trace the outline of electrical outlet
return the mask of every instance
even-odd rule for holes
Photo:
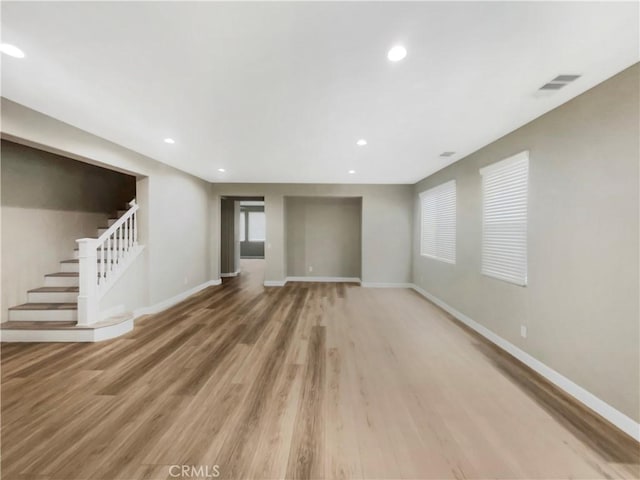
[[[523,325],[521,325],[520,332],[522,338],[527,338],[527,326]]]
[[[311,266],[307,267],[309,268],[309,272],[312,272],[313,271],[313,267]]]
[[[187,285],[188,283],[188,277],[184,277],[184,285]]]

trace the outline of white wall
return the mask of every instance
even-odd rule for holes
[[[414,192],[414,224],[413,275],[417,285],[570,379],[636,421],[640,420],[639,283],[639,146],[638,141],[640,68],[636,65],[551,112],[418,183]],[[481,178],[478,169],[524,150],[530,150],[530,175],[528,241],[529,285],[523,288],[481,275]],[[419,256],[419,192],[452,179],[457,181],[457,263],[452,265]],[[520,325],[528,326],[528,338],[520,337]]]
[[[146,246],[146,270],[134,296],[153,304],[174,296],[209,280],[210,246],[207,237],[210,226],[208,183],[120,146],[18,104],[2,98],[2,134],[4,138],[31,145],[37,145],[46,150],[97,165],[102,165],[136,175],[139,209],[139,241]],[[3,257],[12,253],[3,251]]]

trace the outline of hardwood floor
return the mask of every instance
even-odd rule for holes
[[[252,479],[451,479],[490,479],[637,478],[639,471],[638,445],[571,401],[533,373],[452,320],[445,313],[410,290],[366,289],[354,285],[299,283],[280,288],[262,288],[261,261],[243,261],[243,274],[207,289],[160,314],[139,319],[133,332],[116,340],[94,344],[2,344],[2,478],[11,480],[136,479],[207,478]]]

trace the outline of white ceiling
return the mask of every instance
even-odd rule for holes
[[[639,46],[638,3],[521,3],[517,2],[467,3],[238,3],[170,2],[58,3],[2,2],[2,41],[18,45],[27,55],[21,60],[2,55],[2,96],[212,182],[412,183],[444,167],[557,106],[640,60]],[[583,74],[580,79],[549,97],[536,97],[535,91],[558,74]],[[398,64],[387,61],[386,51],[397,42],[406,46],[409,55]],[[457,151],[453,158],[438,158],[442,151]],[[355,145],[359,138],[368,139],[365,148]],[[175,138],[174,146],[162,142],[165,137]]]

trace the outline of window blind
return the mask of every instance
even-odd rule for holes
[[[446,262],[455,264],[456,258],[456,182],[453,180],[420,193],[421,209],[421,255],[429,257]]]
[[[254,242],[258,242],[265,241],[266,235],[266,220],[264,212],[260,212],[248,211],[248,240]]]
[[[527,285],[527,226],[529,155],[526,151],[481,169],[483,196],[483,223],[481,272],[486,275],[522,286]]]
[[[239,225],[240,227],[240,241],[244,241],[243,242],[247,240],[246,235],[246,225],[245,212],[241,210],[240,215]]]

